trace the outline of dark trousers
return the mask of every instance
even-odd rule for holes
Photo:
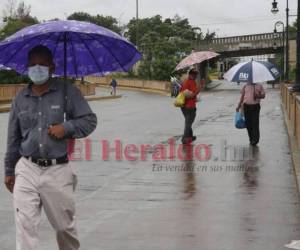
[[[185,119],[184,132],[182,139],[183,141],[189,139],[193,137],[193,134],[192,125],[195,119],[196,115],[196,108],[184,108],[186,107],[182,108],[181,109]]]
[[[261,104],[248,105],[250,104],[244,104],[244,110],[246,125],[250,142],[250,143],[255,145],[256,144],[258,143],[260,138],[259,123],[260,105]]]

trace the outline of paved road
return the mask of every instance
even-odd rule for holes
[[[245,130],[238,130],[233,127],[233,115],[239,92],[228,87],[224,90],[218,87],[218,91],[206,93],[202,95],[194,128],[198,138],[195,144],[194,149],[200,144],[209,145],[212,153],[211,160],[204,162],[196,158],[187,161],[178,159],[154,162],[152,158],[153,154],[159,157],[159,147],[147,149],[146,161],[129,161],[124,154],[124,149],[127,144],[134,144],[139,147],[143,144],[155,145],[163,143],[169,153],[168,140],[173,138],[178,148],[183,124],[183,118],[179,110],[172,106],[172,99],[163,96],[134,92],[124,92],[121,99],[91,103],[93,110],[97,113],[100,122],[98,128],[90,137],[92,141],[91,161],[78,161],[73,163],[79,177],[79,183],[77,191],[77,213],[82,249],[87,250],[187,250],[280,250],[292,240],[300,239],[300,206],[286,132],[283,119],[278,91],[269,89],[267,93],[267,98],[263,103],[261,119],[261,142],[256,150],[250,151]],[[0,213],[0,250],[14,250],[14,226],[10,194],[2,187],[0,191],[1,202]],[[41,240],[41,250],[56,250],[54,235],[44,216],[40,232]],[[119,161],[114,160],[114,152],[110,152],[110,160],[102,161],[103,146],[101,140],[109,141],[110,147],[114,147],[114,140],[121,140],[123,147],[123,160]],[[1,145],[0,156],[3,163],[4,149],[8,114],[0,114]],[[220,149],[226,144],[226,151]],[[236,160],[244,154],[244,159]]]

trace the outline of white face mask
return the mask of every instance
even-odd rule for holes
[[[29,67],[28,70],[28,75],[30,79],[31,79],[33,83],[37,85],[41,85],[47,82],[49,78],[49,67],[40,65],[34,65],[36,66]]]

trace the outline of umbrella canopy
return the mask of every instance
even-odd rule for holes
[[[192,53],[181,61],[176,67],[175,70],[176,71],[192,66],[192,65],[200,63],[206,60],[207,60],[211,59],[220,55],[220,54],[210,51],[202,51],[198,52],[194,52]]]
[[[234,66],[230,69],[224,74],[224,78],[229,81],[234,82],[245,82],[256,83],[260,82],[271,81],[277,79],[281,74],[280,70],[273,64],[265,61],[258,61],[250,60],[252,61],[239,63]]]
[[[27,74],[28,52],[34,47],[40,44],[46,46],[52,51],[56,68],[54,74],[60,76],[64,75],[78,77],[97,73],[100,75],[107,72],[128,71],[141,57],[135,46],[119,35],[107,29],[91,23],[76,21],[51,21],[40,24],[30,26],[23,29],[6,39],[0,43],[0,64],[13,69],[22,74]]]

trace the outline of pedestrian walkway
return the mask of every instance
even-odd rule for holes
[[[262,102],[261,121],[261,142],[256,150],[250,152],[246,131],[234,128],[233,119],[236,105],[239,98],[239,88],[231,89],[225,88],[203,94],[197,108],[197,116],[194,126],[194,130],[197,140],[194,145],[207,145],[212,149],[210,160],[200,162],[198,158],[188,161],[181,160],[178,156],[173,160],[152,161],[153,153],[158,151],[152,146],[159,144],[166,148],[166,155],[170,151],[168,140],[174,140],[176,148],[179,147],[181,134],[183,130],[183,118],[179,109],[173,107],[173,98],[147,93],[126,91],[122,92],[123,98],[104,102],[91,102],[91,107],[98,114],[99,126],[91,136],[91,153],[89,161],[77,161],[71,162],[79,177],[77,193],[77,213],[79,234],[83,249],[94,250],[141,250],[186,250],[217,250],[285,250],[284,245],[300,238],[300,205],[287,135],[280,103],[279,90],[268,89],[266,99]],[[15,233],[11,195],[3,187],[0,191],[1,204],[0,213],[0,250],[14,250],[13,237]],[[41,226],[41,250],[57,250],[50,226],[44,217]],[[141,159],[140,153],[132,153],[131,156],[136,156],[138,160],[129,160],[124,151],[127,144],[135,144],[139,149],[142,144],[148,144],[152,147],[147,150],[146,159]],[[6,134],[8,114],[0,114],[0,129]],[[116,160],[115,141],[121,141],[123,150],[121,160]],[[109,144],[109,159],[103,161],[103,139]],[[5,146],[0,147],[0,158],[3,162]],[[5,136],[0,136],[0,144],[5,145],[6,140]],[[251,157],[240,158],[240,152],[248,156],[252,153]],[[84,149],[82,159],[86,157]]]

